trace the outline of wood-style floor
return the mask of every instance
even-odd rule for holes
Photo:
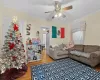
[[[42,55],[42,59],[39,61],[30,62],[27,64],[28,68],[28,69],[24,76],[21,77],[16,80],[31,80],[31,71],[30,66],[42,64],[47,63],[55,61],[52,59],[47,55],[46,54],[45,50],[43,50]]]
[[[24,76],[21,77],[16,80],[31,80],[31,71],[30,66],[42,64],[47,63],[53,62],[54,60],[49,57],[46,53],[45,50],[42,52],[42,59],[39,61],[37,61],[31,62],[27,64],[28,68],[28,69]],[[98,66],[94,68],[98,71],[100,71],[100,65],[98,65]]]

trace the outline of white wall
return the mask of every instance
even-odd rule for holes
[[[84,20],[86,21],[86,26],[85,39],[84,44],[89,44],[96,45],[100,45],[100,11],[99,11],[95,13],[94,13],[83,18],[81,19]]]
[[[1,28],[2,22],[2,12],[1,14],[2,10],[2,6],[0,6],[0,11],[1,9],[0,16],[0,53],[1,53],[2,41],[2,26]]]

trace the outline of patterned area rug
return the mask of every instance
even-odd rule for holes
[[[48,64],[44,64],[35,66],[32,66],[32,80],[100,80],[100,72],[97,72],[93,69],[83,64],[68,58],[66,59],[64,59],[53,62]]]

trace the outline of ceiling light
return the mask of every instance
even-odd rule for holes
[[[43,29],[44,32],[46,29]]]
[[[62,13],[59,13],[59,17],[62,16]]]
[[[56,13],[55,17],[59,16],[57,15]]]

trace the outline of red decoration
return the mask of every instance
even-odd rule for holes
[[[16,61],[17,57],[16,56],[12,56],[12,60],[15,61]]]
[[[20,42],[20,40],[17,41]]]
[[[24,57],[25,59],[25,56]]]
[[[10,42],[7,43],[10,45]]]
[[[14,48],[15,44],[13,43],[9,43],[9,46],[10,50]]]
[[[61,28],[61,38],[65,38],[65,28]]]
[[[14,51],[16,51],[16,48],[14,48]]]
[[[23,43],[22,46],[23,47],[24,47]]]
[[[14,31],[18,31],[18,27],[15,23],[13,29],[14,27]]]
[[[12,33],[10,33],[10,37],[12,37]]]

